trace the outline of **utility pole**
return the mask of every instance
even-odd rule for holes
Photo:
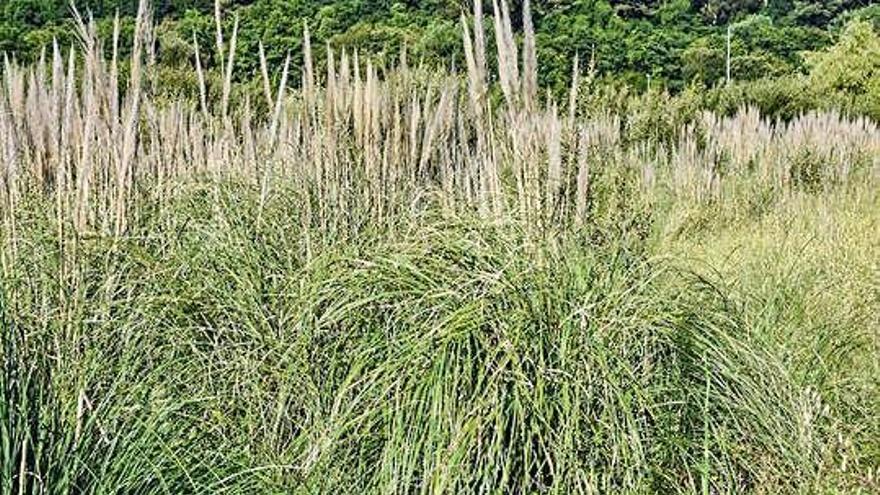
[[[731,39],[732,29],[729,23],[727,27],[726,46],[726,83],[728,86],[731,82]]]

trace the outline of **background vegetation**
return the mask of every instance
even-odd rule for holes
[[[731,30],[731,75],[735,81],[774,80],[772,95],[750,94],[749,98],[772,114],[774,104],[766,99],[796,100],[788,105],[818,106],[821,97],[799,94],[811,85],[798,85],[799,76],[814,69],[803,53],[822,49],[839,39],[847,23],[858,19],[880,27],[880,7],[869,0],[676,0],[665,1],[597,0],[554,1],[540,0],[532,1],[540,66],[540,85],[561,94],[570,82],[570,62],[578,53],[584,61],[590,60],[597,76],[605,82],[629,85],[639,93],[650,87],[677,93],[689,87],[711,88],[725,81],[726,33]],[[443,67],[464,66],[459,15],[469,7],[459,0],[221,0],[222,9],[239,15],[241,55],[235,69],[236,80],[250,82],[259,69],[256,44],[263,42],[269,66],[281,66],[288,51],[294,54],[293,67],[302,67],[301,31],[308,24],[315,44],[357,50],[381,66],[395,63],[404,45],[411,59]],[[186,67],[191,67],[193,35],[201,42],[203,62],[211,67],[219,61],[214,49],[214,0],[163,0],[155,2],[159,62],[166,67],[164,83],[171,91],[187,85]],[[0,10],[0,49],[25,61],[34,61],[54,37],[65,47],[75,41],[68,0],[7,0]],[[110,36],[113,14],[120,13],[123,25],[130,31],[137,8],[137,0],[83,0],[76,3],[81,12],[92,11],[105,38]],[[517,30],[521,4],[514,1],[512,19]],[[317,51],[315,64],[323,67],[323,51]],[[227,15],[224,28],[230,30],[234,19]]]

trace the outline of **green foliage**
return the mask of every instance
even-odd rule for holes
[[[866,95],[871,102],[880,104],[880,36],[867,21],[854,21],[847,25],[839,41],[826,50],[810,54],[806,60],[810,69],[810,81],[820,93],[841,92],[855,96]]]
[[[824,47],[830,39],[827,33],[818,29],[778,25],[769,17],[762,15],[753,15],[731,24],[731,77],[735,80],[751,81],[762,78],[798,73],[803,66],[802,52]],[[726,66],[726,33],[720,32],[696,39],[682,54],[684,65],[684,77],[689,81],[696,81],[709,86],[724,81]]]
[[[610,75],[643,91],[649,83],[680,91],[695,81],[711,87],[724,77],[725,27],[733,24],[732,71],[735,79],[744,80],[802,72],[801,51],[818,49],[829,43],[828,26],[838,25],[860,12],[860,18],[876,18],[876,8],[861,0],[779,0],[766,3],[753,0],[727,0],[647,2],[627,0],[580,0],[567,2],[533,1],[542,85],[561,97],[570,79],[572,60],[577,53],[584,59],[593,56],[599,75]],[[388,0],[237,0],[221,2],[225,10],[238,12],[242,25],[236,79],[247,82],[259,66],[255,48],[259,40],[265,45],[270,66],[280,67],[289,51],[294,57],[294,67],[302,67],[301,42],[303,26],[309,23],[319,67],[323,61],[322,46],[327,43],[337,48],[346,47],[373,57],[380,65],[394,62],[405,44],[412,60],[422,60],[439,67],[462,66],[459,14],[469,6],[453,0],[392,1]],[[0,10],[0,51],[12,52],[21,60],[35,60],[42,48],[56,36],[64,45],[73,42],[66,0],[8,0]],[[206,61],[215,59],[213,4],[212,0],[153,0],[154,16],[178,35],[158,41],[161,49],[164,41],[190,43],[194,35],[199,41]],[[82,0],[77,3],[80,10],[105,20],[117,12],[127,19],[136,11],[137,0]],[[232,16],[226,16],[225,29],[231,30]],[[513,5],[513,17],[519,17],[519,5]]]
[[[835,28],[841,27],[846,25],[853,20],[861,20],[869,22],[873,24],[875,30],[880,31],[880,4],[875,4],[870,6],[845,12],[835,19]]]
[[[829,24],[839,15],[847,11],[867,6],[871,4],[871,0],[788,0],[781,2],[788,10],[785,17],[789,22],[801,24],[823,27]]]
[[[723,85],[724,59],[721,55],[722,37],[706,37],[695,41],[684,53],[684,73],[693,84],[674,94],[657,91],[642,94],[633,87],[608,78],[590,79],[583,84],[579,106],[583,109],[610,109],[625,120],[629,138],[674,139],[676,129],[696,116],[696,110],[709,110],[724,115],[732,115],[745,106],[757,108],[762,114],[787,121],[815,109],[835,109],[851,115],[861,115],[880,121],[880,35],[866,21],[851,21],[836,43],[823,49],[798,53],[796,58],[805,60],[809,74],[786,73],[786,67],[792,67],[791,63],[773,56],[770,51],[758,52],[754,55],[742,55],[742,44],[734,43],[732,62],[733,83]],[[743,30],[753,23],[766,24],[766,19],[747,18]]]
[[[777,78],[765,78],[754,81],[735,83],[728,86],[720,86],[706,92],[703,99],[703,106],[727,115],[731,115],[744,106],[751,106],[757,108],[765,115],[776,117],[786,121],[815,108],[825,105],[807,79],[801,76],[786,76]]]

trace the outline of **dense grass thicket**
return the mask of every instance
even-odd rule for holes
[[[140,4],[130,64],[123,68],[114,46],[102,46],[91,23],[79,23],[82,47],[66,57],[58,46],[32,67],[6,62],[0,87],[0,492],[11,493],[870,493],[880,490],[880,136],[876,122],[828,111],[806,113],[778,122],[747,106],[728,116],[699,112],[686,118],[658,94],[628,101],[624,113],[578,83],[580,62],[564,103],[539,97],[536,44],[528,9],[515,24],[504,0],[488,17],[478,8],[462,32],[467,78],[406,64],[383,71],[352,53],[327,51],[328,69],[317,73],[305,32],[302,73],[261,64],[261,102],[232,100],[237,33],[219,32],[215,49],[225,53],[219,97],[210,98],[200,58],[193,67],[201,89],[193,101],[158,97],[149,5]],[[490,54],[484,23],[499,41]],[[286,89],[295,76],[303,89]]]

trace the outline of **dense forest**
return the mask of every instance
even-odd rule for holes
[[[731,77],[738,82],[805,72],[804,51],[815,51],[831,44],[847,22],[857,18],[880,24],[880,5],[870,0],[534,0],[533,5],[542,86],[561,89],[568,83],[575,54],[592,61],[596,73],[642,90],[653,84],[676,92],[691,85],[710,87],[725,79],[728,28],[731,35]],[[240,54],[236,69],[239,80],[247,80],[258,69],[257,42],[263,41],[269,65],[281,65],[288,50],[297,62],[303,29],[308,24],[315,46],[345,47],[372,55],[377,62],[393,62],[405,44],[410,58],[438,65],[461,65],[460,16],[466,6],[459,0],[221,0],[225,12],[236,12],[240,18]],[[69,0],[6,0],[0,10],[0,51],[13,53],[20,60],[33,60],[55,37],[64,45],[74,41]],[[163,67],[190,67],[193,35],[210,55],[214,37],[213,0],[156,0],[154,18],[159,25],[158,49]],[[100,31],[108,36],[116,11],[122,16],[124,26],[132,30],[137,0],[78,0],[78,10],[94,14]],[[513,10],[521,8],[521,2],[514,2]]]

